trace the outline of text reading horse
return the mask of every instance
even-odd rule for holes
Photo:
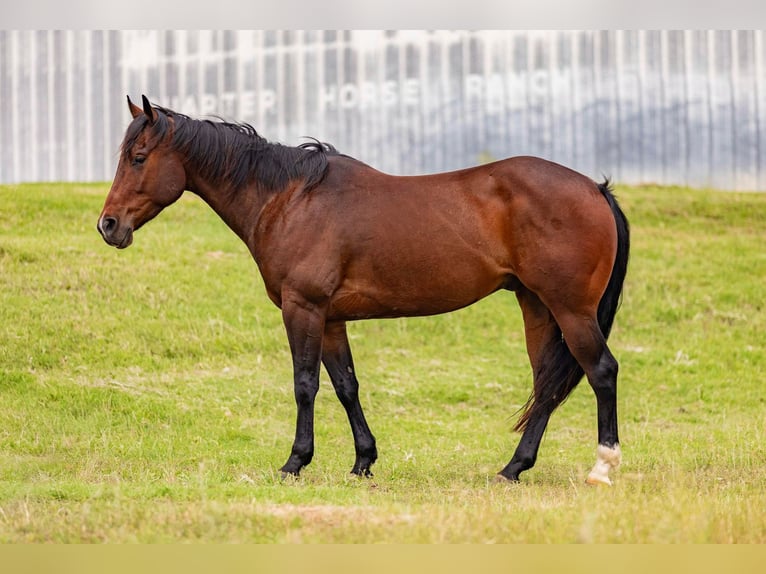
[[[97,226],[106,243],[123,249],[131,244],[134,232],[189,190],[202,198],[247,245],[260,270],[270,299],[281,309],[292,355],[297,418],[295,437],[290,456],[281,471],[296,475],[311,461],[314,450],[314,402],[319,384],[320,363],[324,365],[350,422],[357,456],[351,472],[367,476],[377,457],[376,443],[363,414],[345,323],[360,319],[431,315],[463,308],[500,289],[514,291],[523,312],[527,349],[533,372],[533,391],[515,428],[524,432],[517,449],[500,476],[514,481],[535,463],[541,439],[551,414],[586,374],[597,398],[598,441],[597,460],[587,482],[610,484],[609,471],[620,463],[616,401],[617,363],[606,344],[622,290],[629,253],[629,225],[608,187],[555,163],[532,157],[517,157],[469,169],[433,175],[408,177],[386,175],[319,142],[292,148],[267,142],[249,125],[197,120],[153,105],[144,96],[142,109],[128,102],[133,119],[126,132],[115,177]]]

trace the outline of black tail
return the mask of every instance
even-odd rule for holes
[[[523,411],[515,427],[515,431],[523,431],[533,414],[542,413],[549,415],[566,399],[583,377],[584,372],[572,355],[562,338],[560,330],[545,348],[538,370],[534,374],[534,380],[543,384],[536,384],[532,394],[524,406]],[[618,204],[607,179],[597,186],[611,208],[615,221],[617,232],[617,251],[610,280],[599,304],[597,315],[598,323],[604,338],[608,339],[620,301],[629,258],[630,242],[630,234],[628,221]]]
[[[611,276],[605,292],[599,304],[598,313],[598,322],[605,339],[609,337],[615,316],[620,304],[623,286],[627,271],[630,247],[630,231],[628,221],[617,202],[607,179],[598,186],[608,203],[614,216],[617,229],[617,251]]]

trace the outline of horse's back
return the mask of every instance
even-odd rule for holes
[[[513,200],[528,202],[549,210],[581,208],[598,210],[606,206],[602,199],[597,185],[591,178],[560,164],[535,156],[517,156],[481,165],[445,172],[412,176],[389,175],[354,159],[344,156],[334,156],[331,161],[326,180],[321,187],[325,190],[339,194],[340,201],[348,204],[361,197],[363,203],[376,206],[377,200],[394,205],[399,201],[406,199],[420,202],[422,206],[441,205],[450,210],[457,202],[470,201],[478,210],[485,206],[480,201],[502,200],[503,204],[486,206],[507,208]]]

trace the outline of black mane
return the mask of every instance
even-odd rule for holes
[[[278,191],[285,188],[291,181],[302,180],[306,190],[316,186],[324,179],[328,166],[328,155],[338,155],[337,150],[329,144],[315,140],[293,147],[266,141],[250,124],[207,120],[197,120],[165,108],[155,106],[158,116],[157,120],[151,127],[152,137],[160,141],[167,135],[172,120],[172,134],[171,147],[185,155],[188,162],[193,163],[200,175],[215,184],[229,184],[236,190],[255,183],[268,190]],[[122,145],[122,152],[126,153],[135,143],[140,133],[147,127],[148,117],[142,115],[129,126]]]

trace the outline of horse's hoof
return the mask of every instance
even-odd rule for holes
[[[585,482],[589,485],[594,486],[612,486],[612,483],[608,476],[600,475],[596,473],[590,473]]]
[[[519,482],[519,478],[509,478],[499,473],[494,476],[494,482],[500,484],[515,484]]]
[[[373,478],[373,473],[368,469],[364,469],[366,470],[352,470],[350,473],[351,475],[361,479],[362,478]]]
[[[590,485],[608,486],[612,485],[609,475],[610,470],[619,468],[621,460],[621,451],[619,443],[611,447],[599,444],[597,451],[597,461],[586,479],[586,483]]]

